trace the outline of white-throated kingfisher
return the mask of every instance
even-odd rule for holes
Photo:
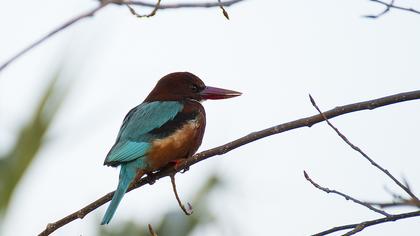
[[[102,220],[101,224],[108,224],[112,218],[129,185],[139,179],[145,174],[161,169],[169,164],[192,156],[197,150],[201,144],[206,124],[206,117],[204,108],[200,102],[207,99],[225,99],[241,95],[240,92],[207,86],[194,74],[187,72],[176,72],[167,75],[160,79],[143,103],[131,109],[124,119],[115,143],[109,152],[105,160],[104,165],[116,167],[121,166],[118,186]]]

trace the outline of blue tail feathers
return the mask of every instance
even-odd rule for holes
[[[115,192],[110,204],[107,209],[105,214],[102,220],[101,225],[108,224],[112,218],[117,208],[128,188],[130,184],[134,179],[136,175],[137,169],[132,163],[128,163],[126,164],[122,164],[121,167],[118,186]]]

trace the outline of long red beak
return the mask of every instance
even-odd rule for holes
[[[200,94],[203,100],[204,99],[209,99],[213,100],[220,99],[225,99],[234,97],[239,96],[243,93],[240,92],[219,88],[207,86],[206,87]]]

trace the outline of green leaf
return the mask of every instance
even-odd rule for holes
[[[9,152],[0,158],[0,215],[4,215],[6,211],[14,191],[22,177],[34,159],[44,143],[45,135],[61,105],[65,98],[66,92],[58,91],[57,84],[60,74],[58,69],[50,81],[33,114],[26,124],[23,125],[17,136],[16,142]]]

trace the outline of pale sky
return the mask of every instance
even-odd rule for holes
[[[208,85],[222,87],[243,92],[241,97],[223,101],[209,101],[204,104],[207,114],[207,129],[200,151],[220,145],[249,133],[317,113],[308,100],[308,93],[313,95],[321,109],[326,110],[336,106],[419,89],[420,37],[420,16],[395,10],[377,20],[366,19],[360,16],[379,12],[384,8],[366,0],[326,1],[265,1],[247,0],[227,10],[232,20],[226,21],[219,8],[158,11],[157,16],[147,19],[136,19],[125,7],[109,6],[90,19],[85,20],[58,34],[17,61],[0,73],[0,129],[1,153],[13,143],[13,134],[29,116],[33,105],[42,93],[51,72],[65,59],[67,63],[64,84],[71,85],[70,93],[47,136],[47,144],[22,180],[14,196],[2,233],[6,235],[33,235],[42,231],[48,223],[60,219],[115,188],[119,170],[102,166],[103,160],[113,143],[125,114],[144,99],[159,78],[173,71],[189,71],[200,77]],[[383,186],[402,193],[391,181],[350,148],[324,123],[304,128],[263,139],[193,166],[190,171],[177,177],[178,189],[186,202],[208,175],[217,172],[227,184],[211,196],[212,210],[225,227],[234,231],[236,235],[310,235],[336,226],[382,217],[380,215],[335,195],[328,195],[316,189],[303,178],[303,170],[307,171],[313,179],[323,186],[339,190],[362,200],[379,201],[392,200]],[[420,131],[420,100],[346,115],[331,120],[347,137],[398,178],[404,176],[411,184],[415,192],[419,194],[420,175],[418,169],[420,165],[418,138]],[[96,1],[39,1],[4,1],[0,11],[0,62],[70,18],[94,6]],[[150,186],[126,194],[109,228],[125,219],[137,219],[142,222],[154,222],[161,213],[178,208],[169,181],[168,177]],[[415,235],[420,226],[419,219],[415,218],[365,229],[360,235]],[[54,235],[92,235],[107,207],[103,206],[83,219],[75,221],[58,230]],[[219,235],[219,229],[208,227],[197,231],[196,235]],[[145,13],[151,9],[138,9]]]

